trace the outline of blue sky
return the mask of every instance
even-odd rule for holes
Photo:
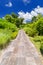
[[[37,8],[37,6],[43,7],[43,0],[0,0],[0,17],[2,17],[7,14],[11,14],[11,12],[13,12],[17,13],[21,11],[26,12],[24,13],[29,12],[30,12],[36,8]]]

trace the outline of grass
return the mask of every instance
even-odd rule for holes
[[[43,36],[36,36],[34,37],[30,37],[31,42],[32,41],[39,53],[40,58],[41,58],[43,64],[43,55],[40,50],[41,47],[43,50],[43,46],[42,48],[41,45],[43,42]]]
[[[11,36],[12,39],[16,38],[16,37],[18,33],[18,31],[16,31],[12,33]]]
[[[10,41],[12,39],[16,38],[16,37],[18,33],[18,31],[14,32],[13,32],[9,30],[8,31],[6,30],[0,29],[0,49],[2,49],[6,47]]]
[[[3,33],[0,33],[0,47],[1,49],[5,47],[10,40],[10,35],[7,34],[7,35]]]
[[[43,36],[36,36],[34,37],[30,37],[31,40],[36,47],[39,52],[40,50],[41,44],[43,41]]]

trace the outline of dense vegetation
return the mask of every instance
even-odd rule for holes
[[[4,18],[0,18],[0,49],[5,48],[8,44],[8,42],[12,39],[13,39],[17,36],[18,32],[18,30],[22,28],[23,30],[24,28],[24,30],[29,37],[30,35],[30,38],[35,45],[40,52],[41,50],[42,56],[43,54],[43,17],[40,13],[38,16],[34,16],[31,21],[32,22],[29,22],[25,24],[23,22],[23,18],[18,18],[18,16],[16,14],[12,13],[11,15],[7,14]]]
[[[35,45],[40,52],[41,50],[42,55],[43,53],[43,17],[40,13],[36,18],[35,16],[33,17],[31,22],[26,24],[25,25],[23,28],[28,35],[29,37],[30,35],[30,38]]]
[[[20,28],[20,25],[22,25],[23,19],[21,18],[17,18],[19,17],[15,14],[13,12],[11,15],[7,14],[4,18],[0,18],[0,49],[2,49],[6,47],[11,39],[13,39],[17,36],[19,28]]]

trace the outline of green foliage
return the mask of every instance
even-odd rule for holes
[[[38,19],[36,20],[38,20],[43,17],[42,14],[38,14],[36,18]]]
[[[34,39],[35,42],[40,42],[40,44],[43,40],[43,36],[35,36]]]
[[[40,50],[43,56],[43,41],[41,44]]]
[[[24,28],[27,34],[31,36],[39,35],[43,35],[43,17],[40,17],[40,19],[36,19],[38,20],[29,24],[26,24]],[[31,34],[31,32],[32,32],[32,33]]]
[[[40,48],[41,44],[38,37],[37,36],[35,37],[30,37],[30,39],[35,46],[40,53]]]
[[[36,22],[37,21],[37,17],[35,15],[32,19],[32,22]]]
[[[30,37],[31,40],[38,50],[39,52],[40,50],[43,55],[43,36],[36,36],[34,37]]]
[[[23,28],[27,34],[29,37],[30,35],[30,38],[35,45],[39,52],[40,50],[43,56],[43,17],[40,13],[37,17],[33,17],[32,20],[32,22],[27,24],[25,24],[24,28]]]
[[[24,29],[25,31],[28,35],[33,37],[38,34],[36,28],[35,24],[36,25],[34,22],[33,24],[29,24],[25,25]]]
[[[8,33],[3,30],[0,30],[0,49],[7,47],[5,46],[9,44],[8,43],[11,39],[11,35],[9,31]],[[3,31],[4,31],[4,32],[3,33]]]
[[[7,15],[3,18],[5,19],[0,18],[0,49],[1,49],[5,48],[8,44],[8,42],[12,39],[13,39],[17,36],[18,30],[18,29],[15,23],[16,21],[15,20],[19,18],[16,18],[16,15],[12,14],[13,15]],[[15,16],[15,18],[13,17]]]
[[[13,39],[16,38],[16,37],[18,33],[17,30],[15,33],[14,31],[11,35],[12,40]]]
[[[11,39],[14,39],[17,35],[18,31],[12,32],[11,30],[5,29],[0,29],[0,49],[2,49],[6,47]]]
[[[15,24],[19,29],[20,27],[23,23],[23,18],[16,18],[15,20]]]
[[[11,22],[12,16],[8,14],[5,16],[5,18],[6,20],[10,22]]]
[[[14,13],[13,13],[10,15],[14,18],[15,18],[19,17]]]
[[[37,29],[39,35],[43,35],[43,17],[37,21],[37,25],[36,29]]]
[[[17,28],[15,24],[11,23],[4,19],[0,19],[0,28],[5,29],[5,28],[13,31],[17,30]]]
[[[18,16],[16,14],[12,13],[11,15],[7,14],[4,18],[5,19],[0,18],[0,49],[1,49],[5,48],[8,44],[8,42],[12,39],[13,39],[17,36],[19,28],[21,28],[21,27],[23,23],[23,18],[18,18]]]
[[[11,40],[12,39],[13,39],[17,36],[18,32],[19,29],[23,28],[28,35],[29,36],[34,37],[33,41],[36,43],[38,42],[39,43],[40,41],[40,45],[43,39],[42,37],[40,39],[40,37],[42,34],[43,36],[43,17],[40,13],[36,18],[35,15],[32,19],[32,22],[24,24],[23,25],[23,20],[25,19],[21,18],[17,18],[19,17],[15,14],[13,12],[10,16],[9,14],[4,17],[4,19],[0,18],[0,48],[2,48],[7,45],[7,42]],[[41,35],[39,37],[38,35],[39,35]],[[2,38],[2,42],[1,40]],[[3,37],[4,37],[4,38],[3,39]],[[42,45],[41,46],[42,48]],[[40,47],[40,46],[39,45],[39,47]]]
[[[13,13],[10,15],[6,15],[5,18],[8,22],[10,22],[14,24],[19,28],[20,28],[20,27],[23,23],[23,18],[17,18],[19,17],[15,14]]]
[[[35,36],[37,31],[34,29],[30,28],[26,28],[24,29],[26,33],[26,35],[27,33],[29,37],[30,36],[34,37],[34,34]]]

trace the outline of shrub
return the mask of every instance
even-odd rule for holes
[[[0,32],[0,49],[5,48],[9,41],[10,41],[11,37],[9,34],[6,34],[2,32],[1,34]]]
[[[43,56],[43,41],[41,44],[40,50]]]
[[[35,42],[41,42],[42,40],[42,36],[35,36],[34,39]]]
[[[5,29],[0,29],[0,49],[2,49],[6,47],[9,43],[10,40],[16,38],[16,37],[18,33],[18,31],[12,32],[11,30]]]
[[[39,52],[40,52],[41,41],[40,37],[36,36],[34,37],[30,37],[31,40]]]
[[[33,29],[29,27],[25,27],[24,29],[27,35],[28,34],[30,36],[35,37],[33,36],[37,35],[37,31],[33,28]]]
[[[4,19],[0,19],[0,28],[2,29],[6,29],[4,28],[11,30],[12,31],[16,31],[17,29],[16,25],[12,23],[11,23]]]
[[[11,36],[12,39],[16,38],[16,37],[18,33],[18,31],[14,32],[13,32]]]
[[[36,28],[38,32],[39,35],[43,35],[43,18],[42,18],[38,20],[36,26],[37,24]]]

